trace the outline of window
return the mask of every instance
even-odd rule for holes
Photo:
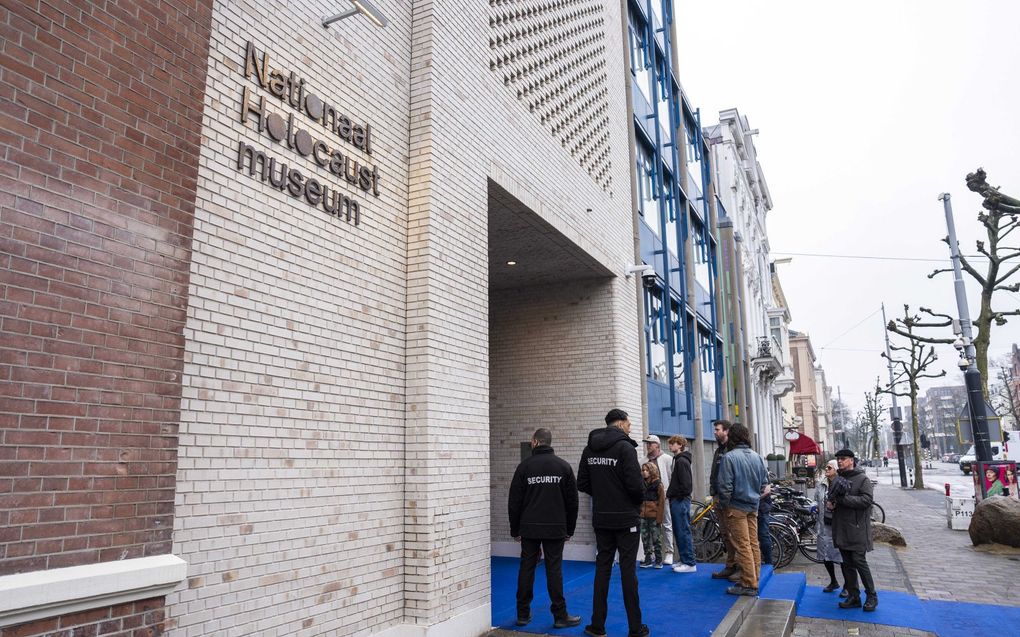
[[[699,136],[697,130],[697,123],[688,119],[685,127],[686,131],[686,157],[689,179],[688,186],[692,197],[696,196],[700,198],[703,187],[702,158]]]
[[[716,350],[712,338],[708,333],[698,330],[699,351],[701,370],[700,376],[701,382],[701,391],[702,399],[711,402],[715,402],[717,397],[715,372],[716,364]]]
[[[676,303],[672,303],[672,315],[674,334],[673,333],[674,345],[673,360],[674,382],[674,388],[681,393],[686,390],[686,367],[683,353],[685,346],[683,325],[679,313],[679,308]]]
[[[656,236],[660,235],[660,226],[658,202],[657,168],[653,154],[640,140],[636,148],[638,199],[639,213]]]
[[[711,260],[714,256],[714,249],[711,245],[708,234],[704,226],[696,217],[692,217],[691,232],[694,241],[693,245],[694,269],[695,280],[708,292],[712,291],[711,282],[711,270],[710,266]]]
[[[645,324],[647,353],[647,371],[649,378],[664,384],[669,382],[667,364],[667,336],[665,332],[665,317],[663,311],[662,297],[663,291],[657,287],[645,288],[646,326]]]
[[[647,37],[647,26],[637,17],[630,12],[628,29],[630,42],[630,57],[631,69],[636,80],[636,84],[648,103],[652,105],[652,86],[651,55],[650,44]]]

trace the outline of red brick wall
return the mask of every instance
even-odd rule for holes
[[[212,0],[147,1],[18,0],[0,5],[0,389],[0,575],[169,553],[171,541],[183,347],[190,251]]]
[[[152,637],[163,634],[164,606],[164,598],[160,597],[128,603],[30,622],[7,628],[0,628],[0,637],[90,637],[97,636],[120,637]]]

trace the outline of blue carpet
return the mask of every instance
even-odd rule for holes
[[[729,581],[711,579],[710,573],[722,566],[717,564],[702,564],[694,574],[677,574],[668,569],[638,569],[639,591],[643,623],[649,625],[652,635],[689,636],[710,636],[738,598],[725,594]],[[594,562],[563,561],[564,593],[570,613],[583,617],[582,625],[569,629],[553,629],[543,563],[536,572],[531,623],[524,627],[516,627],[516,586],[518,567],[518,558],[492,557],[492,626],[531,633],[553,633],[557,635],[582,636],[584,626],[591,620]],[[617,566],[614,566],[608,601],[609,613],[606,624],[607,634],[615,636],[627,635],[628,629]],[[769,575],[763,572],[763,581]]]
[[[1020,637],[1020,607],[926,600],[904,592],[879,591],[879,606],[875,612],[866,613],[861,609],[838,609],[838,593],[823,593],[821,587],[807,585],[804,573],[773,573],[768,567],[762,571],[762,598],[794,600],[799,616],[895,626],[932,632],[942,637]],[[668,569],[638,569],[639,591],[644,623],[648,624],[653,635],[667,635],[671,637],[710,636],[737,599],[724,593],[730,582],[711,579],[710,574],[722,565],[703,563],[695,574],[676,574]],[[536,573],[531,624],[517,628],[515,598],[518,563],[516,558],[492,557],[492,624],[497,627],[531,633],[547,633],[577,637],[583,635],[583,628],[591,619],[594,562],[564,561],[564,592],[570,613],[583,617],[582,625],[574,628],[554,630],[546,589],[544,565],[540,564]],[[611,636],[627,635],[628,630],[617,568],[615,565],[610,587],[606,631]]]
[[[879,605],[875,612],[866,613],[861,609],[838,609],[838,593],[823,593],[821,587],[809,586],[801,594],[797,609],[798,616],[822,619],[851,621],[909,628],[931,632],[943,637],[972,637],[988,635],[1020,637],[1020,608],[994,605],[928,600],[922,600],[906,592],[878,591]],[[784,578],[793,578],[795,574],[775,576],[761,596],[776,599],[797,599],[795,590],[788,586],[783,586]]]

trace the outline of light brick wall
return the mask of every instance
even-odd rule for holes
[[[323,29],[318,20],[336,11],[336,3],[306,2],[264,5],[248,2],[217,2],[214,13],[191,280],[174,548],[189,564],[188,584],[168,597],[168,628],[173,635],[344,635],[372,633],[402,620],[404,602],[405,276],[408,145],[409,10],[396,3],[385,7],[391,25],[379,31],[359,16]],[[243,87],[266,99],[270,111],[295,120],[332,148],[380,167],[380,197],[360,190],[239,120]],[[372,155],[365,154],[281,102],[244,74],[246,41],[270,55],[270,67],[299,75],[316,96],[373,129]],[[235,168],[240,140],[361,201],[361,218],[358,226],[291,196]]]
[[[641,440],[640,409],[621,392],[612,374],[613,344],[618,337],[613,319],[613,280],[594,280],[523,289],[500,290],[491,295],[490,403],[492,471],[490,488],[493,542],[510,542],[507,502],[509,485],[520,458],[520,443],[528,442],[537,427],[551,428],[555,453],[571,465],[575,473],[590,430],[605,426],[604,417],[610,408],[622,405],[633,418],[632,438]],[[589,498],[582,494],[577,527],[571,546],[594,544]],[[638,445],[639,460],[644,458],[644,449]]]
[[[513,193],[530,192],[527,202],[542,218],[614,273],[633,260],[623,48],[618,8],[606,9],[613,191],[602,188],[489,69],[487,6],[471,2],[415,2],[409,8],[385,7],[391,25],[380,32],[355,19],[337,24],[324,41],[314,19],[330,12],[322,2],[264,10],[244,3],[216,5],[196,237],[175,546],[193,566],[189,587],[172,595],[168,623],[176,634],[372,634],[400,622],[427,627],[478,611],[488,621],[490,521],[489,396],[490,316],[487,265],[487,185],[490,179]],[[241,86],[240,55],[248,38],[306,79],[327,99],[373,125],[379,145],[374,158],[384,173],[384,197],[366,200],[362,225],[355,229],[235,172],[232,147],[243,138],[289,160],[295,155],[269,145],[236,121]],[[604,281],[586,330],[604,335],[577,348],[577,355],[603,358],[595,380],[603,399],[640,414],[637,305],[633,278]],[[329,86],[314,77],[338,77],[346,80]],[[588,421],[571,435],[587,435]],[[601,419],[602,405],[586,408]]]

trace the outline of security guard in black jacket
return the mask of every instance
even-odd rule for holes
[[[608,593],[614,555],[618,551],[624,604],[628,617],[629,637],[643,637],[649,634],[648,627],[641,622],[636,565],[639,540],[639,513],[644,491],[644,484],[636,451],[637,443],[629,437],[631,425],[627,413],[619,409],[613,409],[605,417],[606,427],[590,431],[587,447],[583,450],[578,473],[578,489],[592,496],[592,513],[597,549],[593,594],[592,623],[585,628],[585,634],[594,637],[604,637]]]
[[[527,625],[531,619],[530,605],[533,598],[533,587],[535,572],[540,556],[544,553],[547,584],[555,628],[565,628],[579,625],[581,617],[568,615],[562,582],[562,556],[565,541],[574,534],[578,510],[578,498],[575,477],[569,464],[555,455],[551,446],[551,433],[549,429],[541,428],[536,430],[531,440],[532,454],[517,467],[510,486],[508,507],[511,535],[522,544],[517,593],[517,626]]]

